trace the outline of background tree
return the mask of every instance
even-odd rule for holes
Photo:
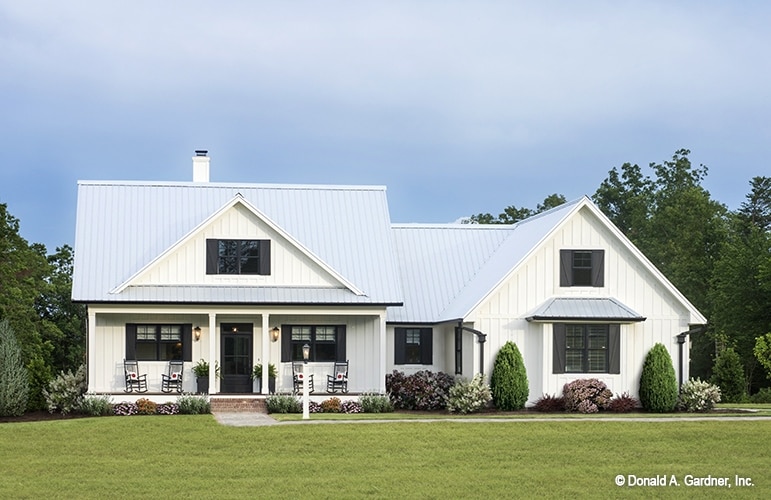
[[[0,416],[17,416],[23,414],[27,406],[28,392],[28,382],[27,373],[22,360],[21,349],[12,328],[7,320],[1,320],[0,325]]]
[[[722,396],[722,401],[729,403],[737,403],[741,402],[745,399],[746,391],[745,373],[739,356],[733,348],[726,348],[717,355],[713,371],[712,383],[720,387]]]
[[[537,205],[536,209],[522,208],[511,206],[505,208],[503,212],[496,217],[489,213],[481,213],[476,215],[472,215],[465,223],[480,224],[513,224],[532,216],[563,204],[567,201],[564,196],[559,194],[551,194],[545,198],[543,202]]]
[[[710,322],[719,346],[734,348],[742,363],[748,392],[753,392],[769,382],[756,367],[756,358],[753,352],[756,338],[771,330],[771,277],[766,270],[771,270],[771,188],[771,177],[756,177],[751,182],[751,190],[739,211],[729,218],[728,230],[720,251],[720,259],[716,262],[710,281],[708,296],[711,311]]]

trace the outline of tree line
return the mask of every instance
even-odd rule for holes
[[[645,255],[708,319],[708,329],[702,334],[692,336],[691,375],[707,380],[713,377],[716,365],[722,355],[738,357],[743,373],[743,393],[748,394],[768,385],[768,379],[753,351],[758,339],[771,331],[771,177],[754,177],[749,182],[749,192],[738,210],[732,211],[714,199],[702,185],[709,172],[705,165],[694,166],[689,159],[690,150],[680,149],[667,161],[649,164],[646,171],[636,164],[628,163],[612,168],[591,198],[609,218]],[[535,209],[513,206],[506,207],[498,216],[482,213],[471,216],[468,223],[511,224],[564,203],[566,198],[559,194],[550,194]]]

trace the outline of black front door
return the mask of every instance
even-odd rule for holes
[[[223,324],[221,330],[221,376],[221,393],[252,393],[251,375],[252,371],[252,324]]]

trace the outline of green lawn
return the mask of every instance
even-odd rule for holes
[[[0,424],[0,498],[83,497],[149,498],[153,497],[238,498],[495,498],[544,496],[549,497],[766,497],[771,494],[771,421],[720,421],[602,422],[590,421],[442,422],[341,423],[260,427],[224,427],[210,415],[195,416],[134,416]],[[686,476],[729,477],[733,485],[735,475],[751,478],[754,486],[728,488],[685,486]],[[675,476],[681,486],[618,487],[615,476]]]

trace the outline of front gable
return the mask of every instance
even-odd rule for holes
[[[147,265],[142,270],[115,291],[119,292],[130,286],[192,285],[197,286],[234,286],[352,288],[330,270],[277,226],[257,211],[241,200],[231,203]],[[270,250],[268,255],[267,272],[258,274],[222,274],[207,272],[207,257],[212,258],[211,242],[215,243],[219,240],[253,240],[267,242]]]

